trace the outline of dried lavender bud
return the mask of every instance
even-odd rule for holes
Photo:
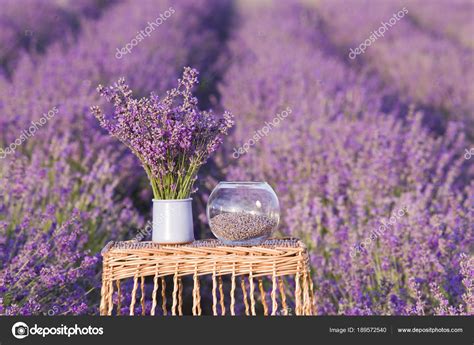
[[[251,213],[238,212],[240,213],[222,213],[217,215],[210,219],[210,225],[213,232],[218,238],[231,241],[241,241],[268,235],[270,235],[277,224],[275,220],[267,216],[250,214]]]

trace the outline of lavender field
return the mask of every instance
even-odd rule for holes
[[[151,239],[143,230],[151,219],[152,189],[138,159],[117,140],[109,136],[96,119],[90,107],[98,106],[110,113],[111,106],[96,90],[99,84],[109,86],[124,78],[136,98],[154,93],[161,96],[177,84],[187,66],[199,71],[199,84],[194,90],[202,110],[231,111],[235,124],[221,146],[199,172],[193,202],[196,238],[212,238],[205,214],[209,194],[219,181],[267,181],[278,194],[282,213],[277,237],[298,237],[308,246],[318,315],[474,315],[474,0],[273,0],[78,0],[0,0],[0,315],[35,315],[98,314],[101,282],[101,250],[109,240]]]

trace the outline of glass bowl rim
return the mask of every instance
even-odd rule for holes
[[[265,181],[220,181],[219,184],[269,184]]]

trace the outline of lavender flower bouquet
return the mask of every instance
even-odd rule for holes
[[[197,98],[193,97],[192,90],[197,81],[198,72],[190,67],[186,67],[177,87],[168,91],[163,99],[152,93],[149,98],[133,99],[131,90],[122,78],[114,86],[106,88],[99,84],[98,92],[114,105],[114,112],[111,118],[107,118],[98,106],[90,108],[103,128],[130,148],[142,163],[152,186],[154,197],[153,240],[169,243],[190,242],[192,232],[189,228],[192,223],[190,196],[195,191],[193,187],[199,169],[223,141],[223,137],[233,125],[233,116],[227,111],[219,119],[210,111],[199,111]],[[187,227],[187,235],[181,238],[176,238],[176,228]],[[186,224],[175,224],[170,226],[170,217],[184,219]],[[184,207],[180,201],[185,202],[189,205]],[[190,217],[183,217],[182,211]]]

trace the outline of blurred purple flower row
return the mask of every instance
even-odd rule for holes
[[[132,156],[103,132],[90,115],[89,105],[101,103],[94,89],[100,83],[109,83],[124,76],[140,94],[154,90],[160,93],[175,82],[183,66],[191,62],[205,71],[209,63],[209,56],[194,53],[199,45],[213,53],[217,48],[218,40],[211,40],[217,34],[205,26],[213,1],[183,1],[175,5],[176,14],[130,54],[120,60],[114,58],[115,50],[135,35],[136,31],[170,5],[170,1],[142,1],[139,7],[133,2],[120,3],[108,9],[100,19],[88,22],[82,29],[78,39],[66,45],[60,43],[52,44],[40,58],[31,58],[26,54],[22,55],[10,80],[0,77],[0,145],[6,147],[16,140],[21,132],[53,107],[58,109],[57,115],[17,149],[15,153],[0,162],[0,223],[1,252],[0,257],[1,314],[32,314],[97,313],[100,278],[99,251],[108,240],[130,239],[144,223],[139,208],[142,191],[148,192],[148,184],[144,183],[145,176]]]
[[[58,1],[26,0],[22,1],[10,0],[2,0],[0,5],[2,9],[0,16],[0,71],[7,74],[12,73],[21,54],[34,54],[44,52],[49,45],[56,41],[67,41],[68,37],[77,33],[81,21],[87,18],[97,18],[105,8],[117,1],[113,0],[104,1],[98,0]]]
[[[379,1],[369,0],[353,2],[332,0],[321,2],[315,10],[321,15],[326,32],[335,46],[339,49],[347,60],[373,71],[381,77],[389,87],[394,87],[397,95],[402,101],[409,103],[413,102],[426,111],[427,120],[436,128],[445,128],[450,120],[460,121],[466,126],[465,131],[472,139],[474,135],[474,87],[472,81],[474,77],[474,51],[469,47],[472,36],[472,2],[460,0],[452,2],[448,1],[424,2],[415,0],[407,3],[399,0]],[[348,58],[349,49],[359,46],[369,35],[403,7],[407,8],[408,14],[395,24],[388,27],[385,35],[370,45],[365,52],[353,61]],[[437,24],[436,18],[441,16],[455,25],[455,30]],[[427,18],[432,18],[433,8],[437,8],[439,12],[429,24]],[[448,34],[454,31],[458,34]],[[457,28],[466,28],[458,31]]]
[[[472,313],[472,261],[461,255],[469,252],[473,242],[471,204],[473,196],[472,172],[461,155],[466,144],[461,125],[450,123],[443,137],[436,137],[421,124],[422,114],[410,112],[404,120],[399,118],[396,104],[392,113],[381,113],[375,100],[383,98],[387,89],[378,90],[369,83],[360,83],[346,63],[328,55],[327,43],[322,32],[317,31],[316,21],[300,19],[310,18],[303,7],[291,5],[290,9],[286,6],[276,6],[270,11],[247,10],[241,14],[241,28],[230,45],[233,59],[221,89],[224,107],[238,109],[234,142],[238,146],[283,108],[291,107],[292,114],[234,163],[227,167],[229,180],[265,180],[272,184],[280,197],[283,213],[283,233],[303,238],[310,250],[318,311],[323,314],[395,314]],[[382,235],[367,254],[351,258],[350,252],[393,212],[406,206],[410,211]],[[361,72],[361,76],[371,80],[370,76]]]

